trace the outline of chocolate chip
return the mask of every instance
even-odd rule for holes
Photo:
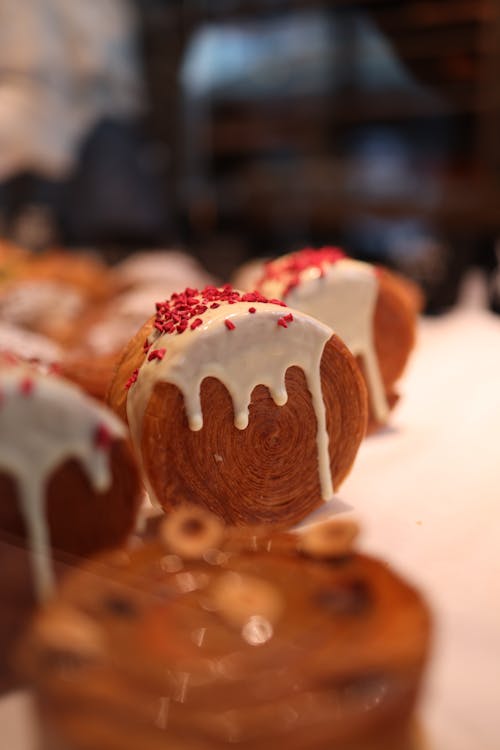
[[[138,613],[135,604],[127,598],[120,596],[109,596],[104,600],[104,605],[107,611],[118,617],[128,618],[132,618],[136,617]]]
[[[372,594],[367,584],[361,580],[352,580],[340,582],[327,589],[323,589],[317,592],[315,599],[316,603],[330,613],[336,615],[360,615],[366,612],[370,607],[372,603]]]

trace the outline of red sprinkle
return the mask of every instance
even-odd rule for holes
[[[225,304],[232,305],[241,302],[255,302],[273,304],[286,307],[285,303],[276,299],[268,299],[258,291],[248,292],[244,294],[234,289],[228,283],[221,287],[210,285],[201,290],[188,288],[182,292],[172,294],[170,298],[155,303],[156,313],[153,325],[155,330],[142,345],[148,360],[161,359],[163,355],[162,350],[150,351],[155,341],[162,335],[172,335],[181,334],[189,328],[194,330],[203,324],[202,316],[209,308],[214,310]],[[125,386],[128,390],[137,380],[138,372],[134,371]],[[234,330],[236,326],[231,320],[226,319],[225,324],[228,330]],[[256,308],[250,307],[249,312],[256,313]]]
[[[135,369],[130,377],[126,382],[125,385],[125,389],[130,389],[131,387],[137,380],[139,372],[139,369]]]
[[[284,316],[284,320],[287,322],[291,322],[294,320],[293,315],[294,314],[290,313]]]
[[[112,436],[108,428],[105,424],[101,423],[98,427],[95,433],[94,438],[94,443],[97,448],[104,450],[108,449],[112,441]]]
[[[284,290],[283,294],[285,298],[301,282],[301,273],[310,268],[317,268],[321,277],[325,275],[327,268],[331,265],[346,257],[345,253],[340,249],[335,247],[323,247],[318,249],[310,248],[305,248],[299,251],[267,263],[263,275],[259,281],[258,286],[263,286],[267,280],[282,280],[284,284]]]
[[[22,395],[27,396],[28,396],[33,392],[34,388],[34,383],[32,379],[28,378],[25,378],[21,381],[20,386],[20,391]]]
[[[250,307],[248,311],[250,313],[256,313],[256,308],[254,307]]]
[[[283,318],[279,318],[277,322],[278,325],[284,328],[288,328],[288,325],[284,318],[282,317]]]
[[[166,350],[165,348],[160,348],[162,349],[157,349],[150,352],[148,356],[148,361],[156,360],[160,360],[161,361],[164,357]]]

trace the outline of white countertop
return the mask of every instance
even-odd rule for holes
[[[430,750],[499,750],[500,742],[500,319],[479,308],[474,290],[466,303],[445,317],[423,320],[418,345],[401,388],[402,397],[388,430],[364,442],[352,473],[339,492],[340,503],[333,503],[332,510],[346,505],[363,525],[362,549],[385,559],[416,583],[426,594],[434,610],[436,627],[434,651],[420,713]],[[29,699],[21,694],[4,699],[0,704],[0,727],[2,746],[11,750],[33,750],[33,733],[28,719]]]

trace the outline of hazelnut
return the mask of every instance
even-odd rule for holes
[[[171,511],[161,523],[159,531],[160,538],[167,550],[172,554],[188,560],[201,559],[207,551],[218,547],[224,537],[224,528],[222,522],[208,511],[195,505],[185,505]]]
[[[211,588],[210,593],[213,607],[231,627],[242,628],[252,618],[257,616],[266,620],[272,625],[276,623],[285,607],[281,594],[273,585],[262,579],[233,572],[229,572],[218,577]]]
[[[304,531],[300,536],[297,545],[298,550],[309,557],[320,559],[326,559],[338,557],[346,555],[352,552],[353,544],[359,532],[359,527],[355,522],[348,520],[331,519],[331,520],[313,526]]]

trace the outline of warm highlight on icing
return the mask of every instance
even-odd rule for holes
[[[336,248],[324,248],[317,250],[307,248],[266,264],[263,276],[259,284],[259,291],[267,295],[277,296],[286,300],[289,305],[316,317],[334,330],[349,348],[354,356],[359,356],[363,364],[374,414],[378,422],[383,423],[387,421],[389,411],[374,344],[374,316],[378,293],[378,279],[375,266],[347,258],[342,251]]]
[[[322,497],[329,500],[333,494],[329,454],[329,442],[321,383],[320,366],[324,348],[333,333],[327,326],[307,315],[289,309],[277,299],[268,300],[258,293],[241,294],[226,286],[219,290],[210,286],[201,292],[189,289],[182,295],[175,295],[167,302],[158,304],[155,331],[145,343],[145,360],[140,369],[134,373],[128,383],[127,414],[133,441],[139,456],[141,452],[142,421],[155,385],[160,382],[172,383],[182,392],[190,430],[201,430],[204,424],[199,391],[206,377],[215,377],[225,386],[232,399],[235,428],[245,429],[248,425],[251,396],[255,386],[265,385],[276,405],[284,405],[288,399],[284,377],[289,367],[298,366],[304,372],[316,417],[318,462]]]
[[[35,590],[39,599],[44,600],[52,591],[54,583],[50,548],[50,536],[45,511],[47,483],[54,471],[69,459],[77,459],[85,470],[96,492],[104,492],[110,487],[111,477],[108,449],[112,438],[124,438],[126,429],[117,418],[70,384],[52,376],[42,376],[25,367],[17,365],[7,366],[3,361],[0,373],[0,471],[12,477],[16,484],[21,512],[25,522],[27,538],[32,558]],[[71,496],[68,496],[68,513],[71,514]]]

